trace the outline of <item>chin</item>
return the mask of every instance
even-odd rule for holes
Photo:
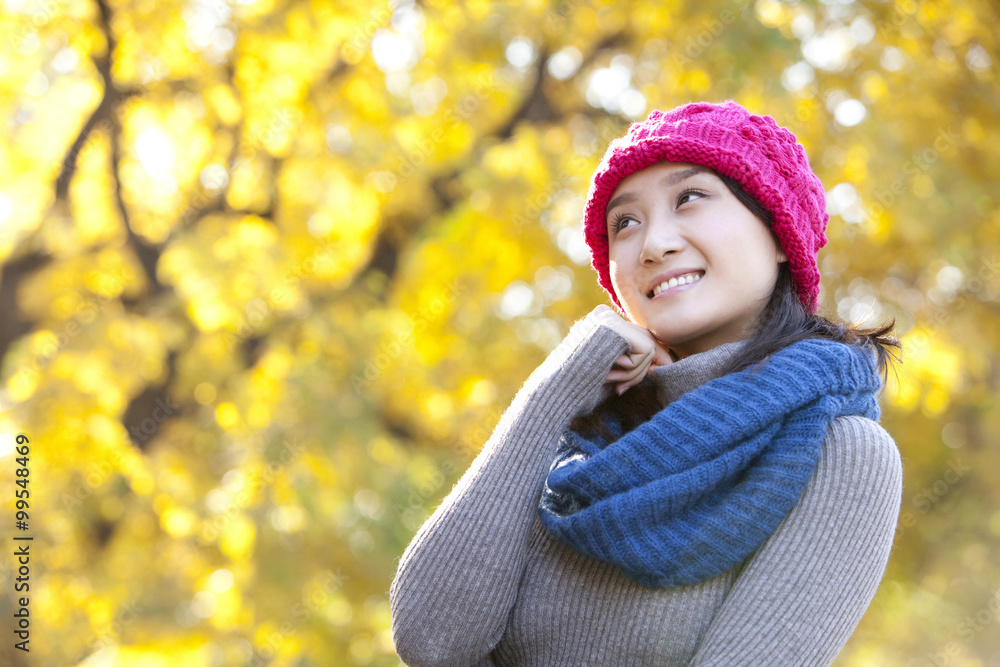
[[[650,331],[657,340],[668,347],[689,344],[706,335],[708,332],[696,327],[686,326],[688,327],[678,328],[675,323],[674,326],[666,325],[658,326],[658,322],[652,322],[646,328]]]
[[[705,351],[726,342],[727,337],[720,332],[711,330],[689,329],[679,330],[675,327],[657,327],[649,328],[649,330],[658,341],[676,355],[682,357]]]

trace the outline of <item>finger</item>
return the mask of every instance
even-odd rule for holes
[[[623,354],[615,360],[615,365],[625,368],[634,368],[635,364],[633,360],[627,355]]]
[[[612,370],[608,372],[605,381],[617,383],[625,382],[640,381],[645,374],[639,369],[634,369],[628,370],[622,369],[620,370]]]
[[[634,353],[626,355],[622,355],[616,359],[615,364],[611,370],[623,370],[632,373],[637,373],[649,363],[652,358],[652,353]]]
[[[653,357],[651,356],[645,360],[640,366],[636,368],[637,376],[633,384],[637,384],[643,380],[647,375],[650,369],[653,365]]]
[[[642,377],[636,378],[627,381],[621,382],[616,384],[616,388],[619,395],[623,394],[627,391],[641,382]]]
[[[647,359],[635,369],[630,371],[622,370],[613,370],[609,372],[606,378],[606,382],[614,382],[620,395],[632,387],[640,383],[645,377],[650,367],[651,359]]]
[[[663,366],[673,364],[674,360],[669,349],[662,343],[658,340],[654,338],[653,363],[654,366]]]
[[[646,362],[646,358],[652,355],[646,353],[629,353],[631,354],[622,355],[615,360],[615,367],[631,370],[636,369],[641,366]]]

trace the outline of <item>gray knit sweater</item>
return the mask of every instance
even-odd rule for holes
[[[402,557],[390,591],[393,638],[398,655],[409,665],[534,665],[541,666],[620,665],[830,665],[871,602],[883,574],[890,551],[901,498],[901,460],[893,440],[878,424],[862,417],[840,417],[831,424],[817,468],[797,504],[768,540],[742,565],[696,585],[650,590],[629,580],[613,566],[583,554],[549,535],[538,522],[536,508],[560,435],[574,416],[591,412],[610,389],[603,378],[629,343],[617,333],[590,316],[583,318],[524,384],[477,458],[434,513],[419,530]],[[649,373],[664,404],[716,376],[739,344],[728,344]]]

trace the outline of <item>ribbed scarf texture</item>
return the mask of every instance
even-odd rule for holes
[[[615,565],[634,581],[654,589],[704,581],[740,564],[760,546],[794,507],[818,463],[829,424],[840,415],[862,415],[877,421],[880,382],[873,354],[845,344],[822,340],[806,340],[788,346],[754,367],[712,380],[681,396],[637,428],[622,436],[620,424],[608,423],[619,437],[611,444],[599,437],[588,438],[570,430],[563,433],[537,509],[541,522],[550,533],[588,555]]]

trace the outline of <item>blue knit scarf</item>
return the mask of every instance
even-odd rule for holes
[[[671,403],[643,424],[623,436],[619,422],[608,422],[619,438],[610,444],[600,437],[587,438],[567,430],[560,439],[557,456],[548,475],[538,509],[541,522],[550,533],[588,555],[613,564],[638,583],[654,588],[691,584],[711,578],[743,562],[768,538],[794,506],[818,463],[823,442],[832,419],[842,415],[863,415],[877,421],[879,412],[876,394],[880,386],[874,356],[856,347],[824,340],[806,340],[788,346],[754,367],[711,380]]]

